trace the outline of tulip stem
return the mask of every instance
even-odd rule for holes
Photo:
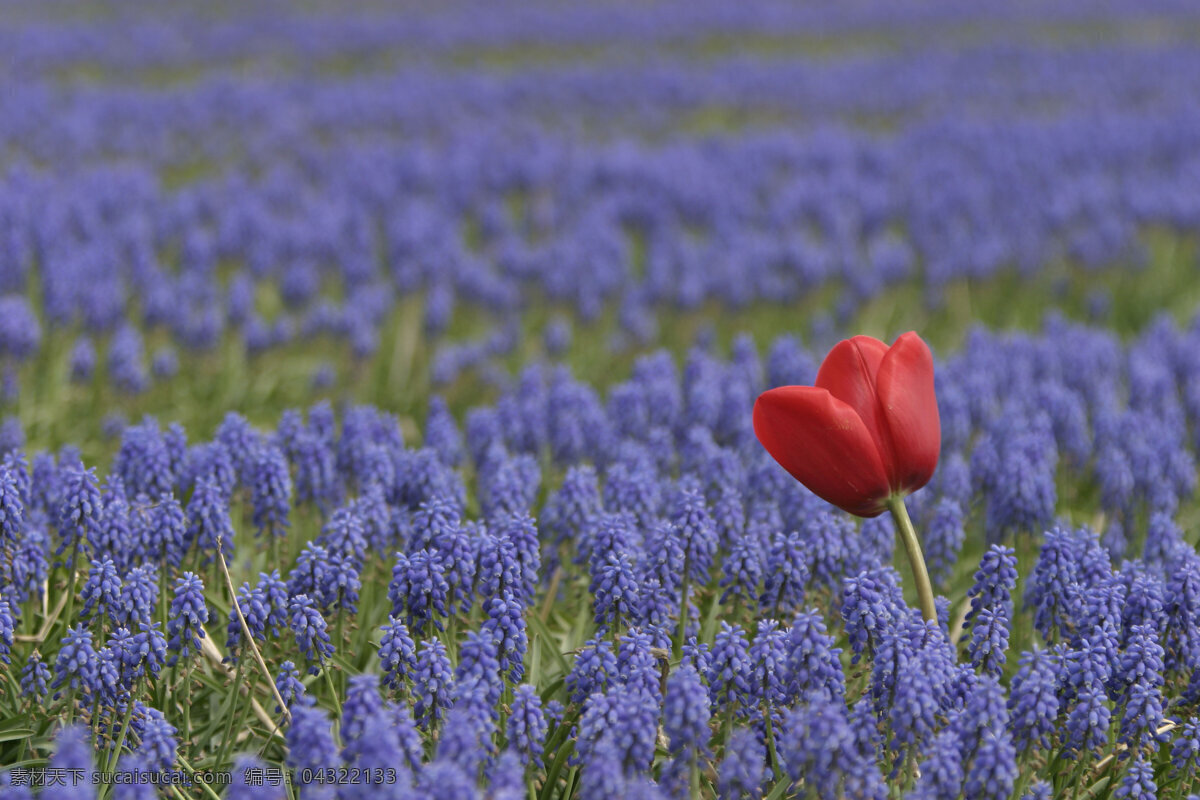
[[[915,581],[923,617],[928,622],[938,623],[933,591],[918,537],[905,505],[903,496],[896,495],[887,499],[887,506],[895,521],[906,550]]]

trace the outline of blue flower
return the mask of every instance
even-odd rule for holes
[[[602,693],[610,686],[613,679],[618,673],[617,662],[611,642],[604,639],[596,638],[587,641],[578,652],[573,666],[566,678],[565,685],[573,703],[581,703],[589,696],[597,692]]]
[[[94,796],[90,788],[93,779],[97,777],[94,769],[92,748],[88,745],[89,733],[83,725],[71,725],[61,729],[55,739],[55,752],[48,764],[50,769],[69,771],[64,774],[79,774],[81,789],[70,781],[48,783],[38,796],[46,800],[82,800],[86,797]],[[78,769],[78,773],[70,772]]]
[[[397,552],[387,595],[393,604],[392,616],[399,617],[403,615],[408,627],[419,635],[424,634],[431,622],[438,631],[444,629],[440,617],[447,615],[447,599],[449,588],[439,554],[428,550],[419,550],[408,556]]]
[[[805,599],[805,588],[809,579],[806,557],[807,545],[799,531],[788,534],[775,534],[766,558],[764,589],[759,601],[760,609],[778,615],[799,610]]]
[[[814,692],[823,692],[833,699],[843,699],[845,692],[845,679],[839,658],[841,650],[834,646],[834,638],[827,633],[824,621],[819,612],[814,609],[798,614],[788,632],[787,641],[787,686],[788,696],[792,701],[809,696]]]
[[[276,446],[258,446],[246,460],[252,470],[252,481],[253,521],[257,534],[269,533],[281,537],[289,525],[289,519],[292,485],[286,457]]]
[[[161,712],[151,708],[147,710],[147,715],[141,726],[140,742],[136,752],[145,758],[152,772],[164,772],[172,770],[175,765],[178,746],[175,728],[167,722]]]
[[[445,645],[436,639],[423,642],[417,656],[416,669],[414,680],[415,704],[414,708],[419,725],[426,729],[432,728],[442,719],[444,710],[450,706],[453,693],[454,681],[451,666]]]
[[[948,727],[935,737],[927,750],[927,755],[920,765],[920,774],[912,793],[909,797],[913,800],[955,800],[961,795],[964,777],[961,748],[956,731],[952,727]]]
[[[69,627],[56,657],[54,672],[55,676],[50,688],[57,689],[65,685],[72,690],[85,689],[92,684],[98,669],[98,656],[92,644],[92,634],[81,626]]]
[[[973,584],[968,591],[968,596],[971,600],[971,609],[967,616],[967,621],[971,619],[985,608],[997,609],[1006,619],[1012,614],[1012,596],[1017,580],[1017,562],[1014,549],[998,545],[992,545],[985,554],[975,575]]]
[[[493,597],[483,604],[487,617],[482,627],[482,631],[490,633],[497,642],[501,666],[507,670],[509,679],[515,683],[519,681],[524,673],[523,663],[528,641],[523,607],[510,593],[506,592],[502,597]]]
[[[577,750],[580,760],[586,765],[610,748],[624,770],[637,772],[647,770],[653,761],[660,708],[655,698],[640,688],[615,688],[604,694],[594,694],[589,698],[578,728]]]
[[[1139,755],[1130,766],[1126,774],[1117,788],[1113,796],[1119,800],[1126,798],[1130,800],[1155,800],[1158,796],[1158,788],[1154,779],[1154,767]]]
[[[25,666],[21,669],[20,684],[22,696],[37,703],[43,700],[47,692],[47,684],[51,677],[50,670],[42,660],[38,651],[34,650],[30,655]]]
[[[325,620],[307,595],[300,594],[293,597],[289,605],[289,625],[296,639],[297,646],[309,661],[317,661],[323,664],[333,655],[334,649],[329,637]],[[312,674],[316,674],[320,670],[314,665],[309,667]]]
[[[979,610],[973,621],[968,649],[972,665],[986,674],[996,677],[1000,676],[1006,660],[1006,652],[1009,641],[1009,622],[1005,607],[1001,605],[993,607],[985,607]]]
[[[299,783],[303,786],[313,783],[303,780],[304,773],[321,775],[320,770],[341,766],[341,758],[333,737],[329,718],[325,711],[315,706],[293,705],[291,713],[291,721],[286,733],[288,752],[286,764],[293,769]]]
[[[190,572],[185,572],[176,582],[174,598],[171,603],[167,627],[167,633],[170,638],[167,647],[174,654],[169,663],[173,666],[178,657],[186,658],[199,652],[200,646],[199,639],[205,636],[204,626],[208,619],[208,610],[205,599],[203,583],[199,577]]]
[[[862,757],[846,717],[845,705],[842,701],[822,694],[816,694],[786,716],[778,746],[780,757],[790,777],[796,781],[802,780],[821,798],[854,797],[881,800],[887,796],[883,781],[875,764]]]
[[[308,696],[300,677],[300,673],[293,662],[289,660],[285,660],[280,664],[275,681],[275,685],[286,708],[290,709],[295,704],[309,705],[314,702],[312,698]],[[280,713],[284,710],[277,705],[275,709],[276,713]]]
[[[135,628],[138,623],[150,623],[154,616],[158,598],[158,585],[155,568],[151,565],[147,564],[133,569],[127,574],[121,587],[120,602],[120,623]]]
[[[751,682],[753,678],[753,663],[750,658],[749,647],[742,628],[722,621],[713,646],[708,678],[714,710],[730,713],[750,704],[753,697]]]
[[[416,667],[416,645],[403,623],[394,617],[390,617],[388,623],[383,626],[379,654],[380,661],[384,671],[384,679],[388,686],[394,689],[399,688],[405,680],[413,675]]]
[[[1056,664],[1052,657],[1044,651],[1034,650],[1021,653],[1019,668],[1012,681],[1010,696],[1007,703],[1015,744],[1021,750],[1033,746],[1048,748],[1059,710],[1059,700],[1056,692],[1058,678]]]
[[[111,558],[106,557],[102,561],[92,560],[86,581],[81,591],[83,602],[80,617],[85,621],[100,613],[105,613],[114,625],[124,616],[121,609],[121,581],[114,563]]]
[[[744,728],[737,728],[731,734],[718,770],[718,795],[721,800],[741,800],[744,796],[756,800],[762,796],[762,786],[767,774],[766,763],[766,749],[752,730]]]
[[[548,727],[540,698],[531,684],[522,684],[514,690],[512,703],[507,722],[506,735],[510,747],[515,749],[520,756],[523,764],[541,769],[542,765],[542,751]]]
[[[234,552],[234,531],[225,490],[210,476],[202,476],[197,480],[196,487],[187,506],[188,537],[205,556],[205,564],[212,561],[219,545],[227,562],[232,559]]]
[[[906,609],[900,587],[898,574],[892,567],[883,567],[845,579],[842,597],[842,615],[853,654],[852,663],[857,663],[865,652],[877,645],[881,635]]]
[[[671,752],[676,754],[686,751],[705,752],[711,733],[709,728],[710,704],[708,693],[697,671],[689,665],[683,665],[668,677],[663,702],[663,729],[669,741]]]

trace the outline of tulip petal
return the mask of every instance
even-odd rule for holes
[[[854,409],[821,387],[786,386],[763,392],[755,403],[753,421],[756,436],[771,455],[794,477],[815,494],[830,503],[858,516],[876,516],[884,510],[883,502],[890,493],[888,478],[871,434]]]
[[[908,332],[899,337],[885,355],[877,373],[877,388],[880,407],[895,450],[897,469],[895,487],[906,492],[916,491],[929,481],[937,465],[941,444],[940,421],[935,392],[933,359],[929,348],[916,333]]]
[[[858,415],[871,435],[890,483],[895,486],[897,478],[893,445],[885,424],[881,419],[881,408],[877,394],[877,372],[889,348],[884,342],[869,336],[860,335],[840,342],[832,349],[820,366],[815,386],[826,389],[835,398],[849,405]]]

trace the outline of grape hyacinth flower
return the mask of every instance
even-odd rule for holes
[[[200,578],[191,572],[185,572],[176,582],[174,598],[171,603],[167,626],[167,633],[170,638],[167,647],[173,653],[168,663],[173,667],[180,657],[185,659],[200,652],[200,639],[206,635],[204,628],[209,616],[204,594],[204,586]]]
[[[429,729],[437,725],[443,717],[445,709],[450,706],[453,692],[453,674],[446,646],[436,638],[422,643],[417,659],[414,681],[414,692],[415,700],[414,709],[418,723],[422,728]]]
[[[1113,795],[1117,800],[1155,800],[1158,796],[1158,788],[1154,779],[1154,767],[1139,755],[1132,763]]]
[[[259,446],[253,456],[253,481],[252,485],[253,519],[257,534],[266,534],[282,537],[289,526],[289,513],[292,490],[292,485],[286,457],[278,448],[271,446]]]
[[[291,720],[285,736],[288,746],[287,765],[292,768],[299,784],[303,787],[306,797],[312,795],[331,800],[334,794],[333,788],[322,784],[323,770],[340,767],[341,761],[339,751],[333,737],[329,717],[325,711],[315,706],[297,705],[292,709]],[[302,778],[306,774],[316,776],[316,780],[306,781]]]
[[[20,607],[16,606],[15,613],[13,607],[6,598],[0,597],[0,661],[6,665],[11,663],[10,656],[13,644],[17,620],[16,615],[20,613]]]
[[[617,659],[610,641],[597,637],[586,642],[579,650],[572,668],[566,678],[565,685],[573,703],[582,703],[588,696],[598,692],[603,693],[609,687],[614,676],[618,674]]]
[[[61,782],[49,782],[38,796],[44,800],[83,800],[95,797],[92,781],[98,777],[94,771],[92,750],[87,729],[80,725],[71,725],[61,729],[55,738],[55,752],[48,765],[50,770],[63,770],[64,774],[78,774],[80,778],[78,786],[69,780]]]
[[[121,587],[120,602],[120,623],[132,628],[141,623],[150,623],[154,615],[158,597],[158,582],[155,569],[152,565],[146,564],[132,570],[127,574]]]
[[[750,704],[753,695],[751,685],[753,674],[753,664],[750,657],[749,646],[742,627],[722,621],[713,648],[708,677],[714,709],[719,709],[726,713],[731,713]]]
[[[248,583],[243,583],[236,594],[237,608],[231,609],[228,620],[226,641],[227,657],[230,661],[236,663],[242,643],[243,629],[237,612],[239,608],[251,635],[256,640],[265,641],[269,616],[268,601],[260,586],[252,589]]]
[[[965,539],[964,516],[961,506],[957,500],[947,497],[942,497],[932,511],[927,529],[927,547],[929,564],[932,578],[936,585],[943,586],[950,577],[959,552]]]
[[[1176,737],[1171,749],[1172,774],[1189,778],[1195,775],[1200,764],[1200,721],[1195,717],[1191,717],[1176,730]]]
[[[334,649],[327,631],[327,625],[320,612],[307,595],[301,594],[292,598],[289,605],[289,626],[296,639],[297,646],[310,662],[315,661],[322,665],[333,655]],[[318,665],[310,665],[309,672],[315,675],[320,671]]]
[[[807,544],[798,531],[787,534],[778,533],[774,536],[766,558],[764,589],[759,601],[760,610],[771,613],[776,616],[797,611],[804,602],[805,590],[809,577],[806,561]]]
[[[542,752],[548,726],[542,707],[541,700],[533,686],[529,684],[521,684],[514,692],[506,730],[509,747],[514,749],[519,755],[523,764],[538,769],[542,768]]]
[[[524,615],[524,610],[518,601],[506,591],[503,597],[494,597],[487,601],[484,608],[487,618],[482,627],[483,631],[491,634],[498,644],[501,665],[507,670],[509,680],[515,683],[520,681],[524,673],[523,663],[528,643],[528,637]]]
[[[294,704],[310,705],[314,702],[312,698],[308,696],[298,670],[294,663],[288,659],[280,664],[275,681],[276,688],[286,708],[290,710]],[[275,709],[276,713],[281,713],[284,709],[277,705]]]
[[[405,625],[394,617],[390,617],[388,623],[383,626],[379,653],[379,657],[384,673],[385,684],[393,689],[399,689],[405,681],[413,676],[416,668],[416,646]]]
[[[160,711],[150,708],[141,727],[140,743],[137,752],[145,757],[152,771],[163,772],[171,770],[175,765],[178,746],[175,728],[168,723]]]
[[[970,620],[984,608],[1005,609],[1004,616],[1009,617],[1012,612],[1012,593],[1015,589],[1018,576],[1016,569],[1017,562],[1014,549],[993,544],[985,554],[975,575],[973,584],[968,591],[968,596],[971,600],[971,607],[966,619]]]
[[[81,619],[88,621],[103,612],[113,625],[123,617],[121,610],[121,580],[112,559],[107,557],[100,561],[93,560],[81,593],[83,604],[80,614]]]
[[[36,703],[40,703],[45,697],[48,690],[47,685],[52,678],[49,668],[42,659],[38,651],[34,650],[30,655],[21,673],[20,684],[22,696]]]
[[[745,728],[737,728],[731,734],[718,770],[718,797],[722,800],[741,800],[746,797],[756,800],[762,797],[762,786],[767,774],[766,763],[767,755],[765,746],[760,742],[752,730]]]
[[[435,552],[423,549],[409,555],[397,553],[387,594],[393,605],[392,616],[399,617],[403,615],[408,628],[418,635],[425,634],[430,624],[440,632],[444,628],[441,618],[446,616],[449,588],[440,556]]]
[[[699,675],[693,667],[684,664],[667,678],[663,704],[663,730],[667,737],[671,753],[677,755],[686,751],[701,754],[706,752],[709,738],[710,703],[707,691]]]
[[[81,626],[69,627],[56,657],[54,672],[55,676],[50,687],[56,690],[65,685],[72,690],[86,689],[93,684],[98,668],[98,655],[92,645],[92,633]]]
[[[971,664],[984,673],[996,677],[1000,676],[1006,660],[1006,652],[1009,641],[1009,622],[1004,606],[982,608],[974,618],[968,648]]]
[[[820,797],[831,798],[844,796],[880,800],[887,796],[882,778],[875,764],[867,760],[856,745],[855,737],[848,723],[844,702],[816,694],[786,716],[779,744],[780,756],[791,778],[812,787]]]
[[[1056,665],[1052,656],[1044,651],[1036,650],[1021,653],[1019,669],[1013,679],[1007,706],[1010,716],[1010,723],[1016,747],[1022,751],[1032,746],[1048,748],[1060,707],[1057,691],[1058,678]]]
[[[834,699],[843,699],[845,694],[845,677],[839,659],[841,649],[834,647],[835,639],[827,633],[822,615],[815,608],[798,614],[788,632],[786,661],[787,691],[789,701],[794,701],[817,692],[824,693]]]

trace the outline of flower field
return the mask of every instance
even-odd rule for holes
[[[0,509],[0,799],[431,800],[1186,798],[1200,792],[1200,238],[1200,8],[1182,0],[805,2],[696,0],[496,3],[0,0]]]

